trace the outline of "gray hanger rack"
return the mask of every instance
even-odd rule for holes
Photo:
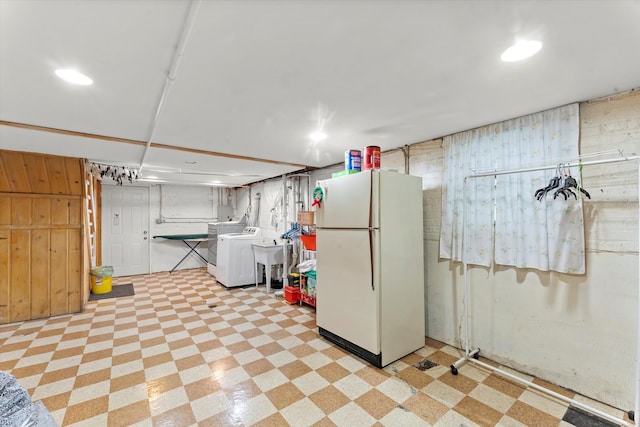
[[[622,426],[631,427],[637,426],[584,403],[567,397],[534,383],[478,360],[480,349],[469,350],[469,333],[470,329],[469,322],[469,293],[468,273],[466,232],[467,216],[466,204],[463,204],[462,248],[464,288],[465,355],[450,366],[452,374],[457,375],[459,367],[468,361],[479,366],[544,393]],[[537,171],[558,169],[558,164],[545,166],[503,170],[498,170],[472,174],[465,177],[463,183],[463,199],[466,200],[466,185],[469,180],[484,177],[494,177],[500,175],[516,174]],[[638,324],[637,351],[637,361],[635,383],[636,387],[635,406],[633,411],[628,411],[629,417],[633,420],[640,420],[640,290],[638,296]],[[621,157],[609,159],[586,161],[577,161],[570,163],[562,163],[566,167],[583,167],[639,160],[640,156],[624,156],[620,150]],[[638,186],[640,191],[640,165],[638,171],[639,182]]]

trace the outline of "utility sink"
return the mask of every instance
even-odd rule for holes
[[[266,273],[266,289],[267,293],[270,292],[271,286],[271,268],[275,265],[283,265],[284,256],[283,252],[284,244],[279,244],[271,240],[266,240],[261,242],[252,242],[252,247],[254,254],[256,266],[255,267],[255,274],[256,288],[258,285],[258,265],[260,264],[264,265]]]
[[[257,242],[252,242],[252,245],[262,248],[273,248],[275,247],[280,248],[281,251],[284,245],[285,244],[279,243],[281,244],[276,243],[275,244],[273,240],[265,240],[267,241]]]

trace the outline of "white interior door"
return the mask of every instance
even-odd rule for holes
[[[149,187],[121,186],[112,186],[102,185],[102,264],[114,266],[114,276],[124,276],[142,274],[150,273],[149,260]]]

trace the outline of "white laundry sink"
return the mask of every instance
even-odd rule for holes
[[[283,252],[284,244],[278,244],[271,240],[272,241],[252,242],[252,246],[254,254],[256,266],[255,267],[255,276],[256,286],[258,286],[258,274],[259,264],[263,264],[265,268],[266,284],[266,289],[267,293],[270,292],[271,286],[271,268],[275,265],[283,265],[284,259],[284,254]]]

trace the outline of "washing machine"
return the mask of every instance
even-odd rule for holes
[[[217,282],[226,287],[235,287],[255,284],[255,261],[252,246],[252,242],[260,242],[263,238],[261,229],[257,227],[245,227],[242,232],[218,235],[216,277]]]
[[[210,223],[208,226],[208,246],[207,269],[212,276],[217,276],[217,254],[218,236],[225,234],[242,232],[247,226],[245,216],[239,221],[233,222],[226,222]]]

